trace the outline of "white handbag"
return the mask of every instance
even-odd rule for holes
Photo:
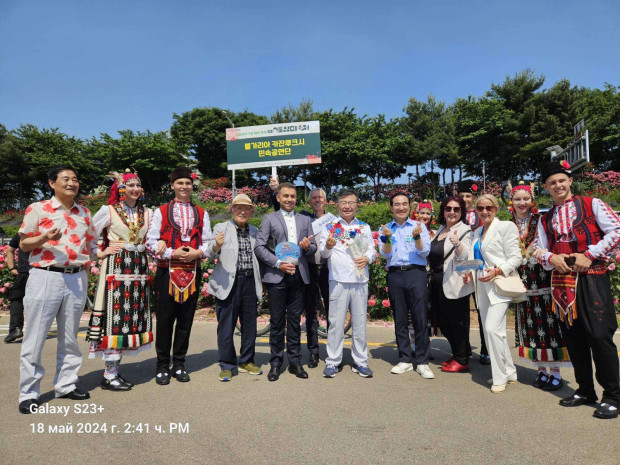
[[[513,271],[510,275],[505,277],[499,276],[493,279],[494,287],[496,294],[505,297],[509,297],[514,302],[522,302],[527,300],[526,289],[518,273]]]

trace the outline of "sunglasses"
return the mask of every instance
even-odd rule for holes
[[[444,209],[445,212],[450,212],[459,213],[461,212],[461,208],[459,207],[454,207],[446,206]]]
[[[497,207],[493,206],[476,206],[476,210],[479,212],[482,212],[486,210],[487,212],[491,212]]]

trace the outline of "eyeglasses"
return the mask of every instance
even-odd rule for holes
[[[493,206],[476,206],[476,210],[479,212],[482,212],[486,210],[487,212],[491,212],[497,207]]]
[[[357,201],[340,201],[337,203],[341,206],[353,206],[357,205]]]
[[[459,213],[461,212],[461,208],[459,207],[454,207],[446,206],[444,209],[445,212],[450,212]]]

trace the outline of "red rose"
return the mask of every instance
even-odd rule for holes
[[[478,188],[479,187],[475,184],[473,184],[471,188],[472,191],[477,192]]]

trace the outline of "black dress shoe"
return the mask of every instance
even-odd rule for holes
[[[480,364],[483,365],[489,365],[491,364],[490,357],[489,355],[481,354],[480,357]]]
[[[318,366],[319,362],[319,356],[316,354],[311,354],[308,363],[308,368],[315,368]]]
[[[13,330],[9,332],[9,334],[5,337],[4,342],[6,343],[10,343],[14,342],[18,339],[23,337],[23,333],[22,329],[18,328],[14,328]]]
[[[297,377],[303,379],[307,379],[308,375],[301,364],[290,364],[288,368],[289,373],[293,374]]]
[[[544,385],[542,389],[546,391],[556,391],[562,388],[564,384],[562,379],[557,378],[552,375],[550,375],[547,381]]]
[[[112,379],[103,378],[100,384],[102,389],[106,390],[115,391],[127,391],[131,390],[131,386],[121,380],[122,379],[118,376]]]
[[[609,404],[602,402],[593,414],[594,417],[602,419],[610,419],[617,418],[619,414],[619,409],[616,407]]]
[[[566,407],[574,407],[582,405],[591,404],[595,403],[597,400],[596,396],[590,397],[583,397],[579,394],[575,394],[571,396],[564,398],[559,401],[559,404]]]
[[[125,379],[119,374],[117,376],[119,380],[126,384],[130,387],[134,387],[136,385],[132,382],[128,381]]]
[[[543,389],[546,383],[549,379],[549,375],[545,373],[541,372],[539,372],[536,378],[532,384],[535,388]]]
[[[157,384],[160,385],[168,385],[170,382],[170,371],[167,369],[160,369],[159,371],[158,369],[155,379]]]
[[[39,406],[38,400],[34,399],[29,399],[22,401],[19,405],[19,412],[23,414],[29,414],[34,413]],[[34,405],[36,407],[30,407]]]
[[[268,374],[268,380],[274,382],[272,381],[277,381],[279,378],[279,374],[280,374],[278,366],[272,366]]]
[[[71,392],[67,394],[60,396],[60,398],[63,398],[75,400],[85,400],[90,398],[90,396],[88,392],[83,392],[76,388]]]
[[[173,368],[172,372],[172,376],[176,378],[178,382],[189,382],[190,380],[189,374],[187,372],[184,368],[185,367],[176,367],[178,368]]]

